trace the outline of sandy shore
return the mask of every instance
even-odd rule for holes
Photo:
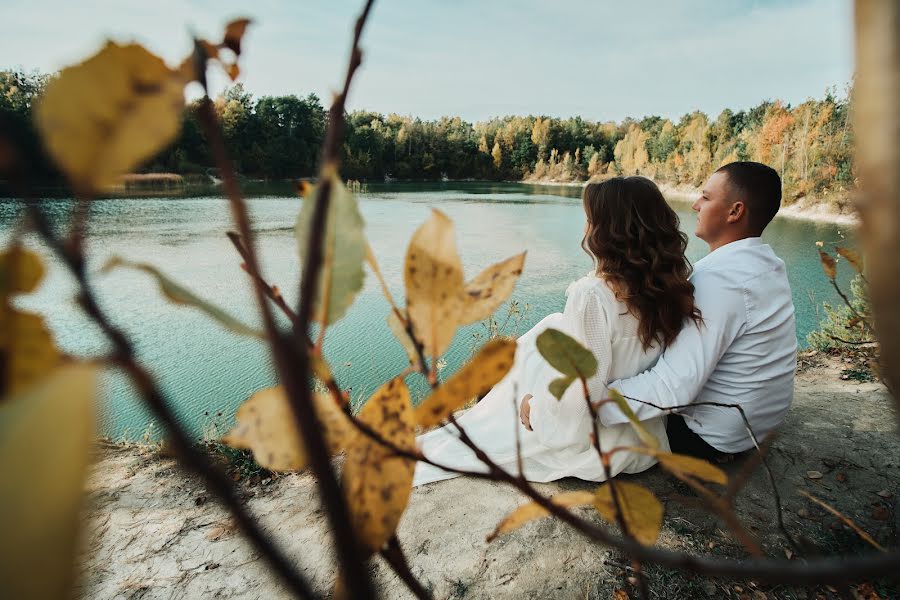
[[[94,599],[131,598],[287,598],[287,594],[202,485],[179,470],[174,461],[142,447],[99,447],[88,486],[90,506],[85,513],[86,532],[81,563],[81,597]],[[614,588],[621,586],[624,558],[589,541],[554,519],[541,519],[489,544],[484,538],[506,514],[525,500],[516,490],[496,483],[459,478],[415,488],[398,532],[413,571],[436,598],[610,598]],[[863,553],[871,550],[834,517],[798,494],[804,490],[838,508],[885,546],[898,544],[897,483],[900,479],[900,443],[892,401],[881,384],[841,381],[842,363],[833,363],[798,375],[794,407],[768,455],[783,496],[786,524],[795,535],[803,534],[827,553]],[[315,589],[326,595],[331,588],[336,568],[313,478],[302,472],[243,488],[244,498],[265,529],[283,546]],[[653,489],[667,507],[661,545],[703,554],[746,556],[723,525],[691,502],[692,491],[655,468],[629,479]],[[783,586],[706,579],[650,567],[650,582],[661,598],[741,598],[749,590],[753,599],[805,597]],[[773,497],[764,473],[756,472],[738,498],[737,514],[770,556],[784,558],[788,545],[774,525]],[[383,598],[409,598],[410,593],[379,557],[371,561],[370,568]],[[594,488],[594,484],[571,478],[536,486],[544,492]],[[578,509],[587,518],[600,521],[591,509]],[[733,476],[741,464],[726,467]]]
[[[835,211],[830,204],[814,199],[802,198],[795,203],[781,208],[778,215],[785,218],[837,224],[846,226],[855,227],[860,223],[858,217],[854,212],[848,213]],[[687,185],[675,185],[664,182],[655,182],[668,200],[683,203],[693,202],[701,192],[700,188]],[[576,187],[583,187],[587,182],[524,181],[523,181],[518,183],[537,185]]]

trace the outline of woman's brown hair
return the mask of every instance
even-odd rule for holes
[[[600,183],[587,184],[583,194],[583,203],[587,219],[587,228],[581,247],[594,259],[597,275],[605,279],[639,322],[638,334],[645,350],[656,341],[664,347],[673,343],[687,318],[700,325],[701,313],[694,303],[694,287],[688,279],[692,268],[685,255],[688,238],[679,228],[679,218],[653,182],[643,177],[614,177]]]

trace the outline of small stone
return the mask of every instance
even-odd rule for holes
[[[709,596],[715,597],[717,594],[717,588],[715,584],[711,581],[704,581],[701,585],[705,593]]]
[[[893,495],[890,491],[886,490],[882,490],[878,492],[877,491],[877,495],[885,499],[890,499]]]
[[[797,511],[797,515],[802,518],[807,518],[809,517],[809,513],[807,509],[803,508],[802,508],[798,510]]]
[[[790,560],[793,558],[794,554],[793,550],[786,548],[785,547],[784,552],[784,553],[787,559]]]
[[[807,472],[807,477],[812,480],[817,480],[822,478],[823,474],[818,471],[812,470]]]
[[[736,585],[733,588],[735,592],[740,594],[741,593],[744,591],[742,586]]]

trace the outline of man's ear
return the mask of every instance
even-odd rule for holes
[[[745,204],[741,201],[735,201],[731,206],[728,213],[727,218],[727,223],[736,223],[740,221],[747,213],[747,209]]]

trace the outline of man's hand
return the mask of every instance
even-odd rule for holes
[[[533,396],[530,394],[526,394],[523,398],[521,403],[520,410],[520,419],[521,423],[525,426],[528,431],[533,431],[530,422],[530,401]]]

